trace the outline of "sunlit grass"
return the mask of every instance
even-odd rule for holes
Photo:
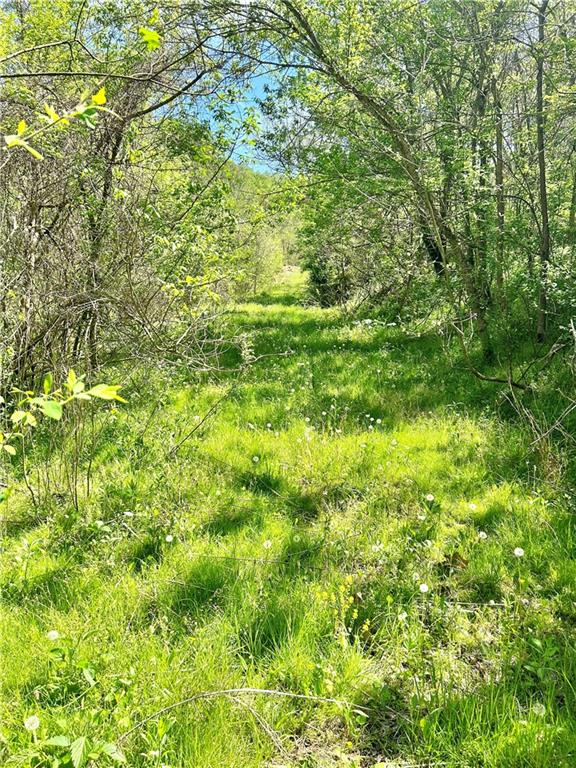
[[[533,481],[535,458],[523,429],[488,410],[494,389],[470,377],[457,358],[447,362],[434,337],[410,338],[397,328],[356,322],[331,311],[302,306],[302,276],[295,272],[275,290],[230,312],[229,325],[253,335],[256,355],[266,355],[247,374],[215,377],[202,383],[173,383],[157,409],[142,396],[110,416],[94,457],[91,495],[75,511],[65,486],[34,511],[22,490],[10,499],[1,560],[2,762],[28,764],[33,738],[23,721],[35,713],[40,720],[38,739],[63,733],[116,742],[137,722],[168,705],[201,691],[254,687],[349,701],[365,710],[327,702],[253,695],[219,698],[173,709],[145,724],[122,744],[130,766],[390,765],[426,763],[448,766],[570,766],[576,749],[574,627],[576,596],[573,523],[562,494]],[[228,388],[231,393],[202,430],[172,450]],[[54,648],[67,651],[61,664]]]

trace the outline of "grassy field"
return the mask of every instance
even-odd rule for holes
[[[435,337],[415,336],[378,322],[354,322],[333,311],[301,306],[302,276],[292,272],[273,292],[230,311],[229,326],[250,334],[258,360],[248,372],[213,376],[201,382],[133,383],[127,404],[98,417],[94,437],[67,438],[63,451],[69,467],[78,454],[79,480],[64,476],[57,456],[30,458],[52,490],[35,508],[23,488],[6,502],[0,568],[1,765],[112,765],[124,752],[128,766],[156,767],[349,766],[550,767],[576,765],[575,538],[571,499],[538,481],[529,436],[516,422],[493,415],[494,385],[476,381],[456,358],[447,362]],[[90,496],[85,497],[86,445],[92,445]],[[203,424],[209,408],[227,394]],[[70,491],[81,485],[77,504]]]

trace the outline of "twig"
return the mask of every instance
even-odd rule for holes
[[[233,699],[239,695],[264,695],[323,703],[330,703],[346,707],[354,707],[359,710],[369,712],[368,708],[349,701],[326,697],[300,694],[272,689],[267,689],[244,687],[201,692],[164,707],[141,720],[119,737],[118,743],[125,741],[130,735],[141,728],[147,723],[177,708],[202,700],[221,697],[229,697]]]
[[[470,358],[464,337],[464,333],[460,327],[455,323],[452,324],[457,333],[463,355],[468,366],[473,375],[480,380],[493,383],[507,384],[511,390],[515,388],[525,391],[529,391],[530,387],[512,379],[511,376],[506,379],[499,377],[488,376],[480,372],[473,364]]]
[[[174,456],[183,444],[198,431],[209,418],[218,408],[227,397],[235,390],[238,385],[236,384],[228,389],[210,408],[199,422],[174,445],[166,454],[166,458],[170,458]]]
[[[276,732],[257,710],[249,704],[241,699],[235,697],[231,697],[232,701],[248,710],[261,727],[264,732],[268,735],[270,739],[274,744],[276,748],[284,757],[289,758],[289,753],[285,748],[279,736]]]

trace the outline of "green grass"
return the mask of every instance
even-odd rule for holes
[[[37,509],[21,488],[9,499],[0,562],[1,609],[0,618],[1,688],[0,763],[50,766],[33,758],[33,736],[22,723],[35,713],[40,719],[37,741],[60,734],[122,744],[130,766],[210,767],[301,766],[573,766],[576,759],[576,599],[575,534],[569,499],[538,480],[529,435],[511,418],[497,417],[489,406],[494,400],[494,386],[473,379],[457,357],[446,358],[435,336],[411,336],[393,326],[355,322],[333,311],[302,306],[303,280],[294,272],[273,291],[229,312],[228,327],[250,334],[259,360],[247,374],[221,374],[199,382],[147,382],[145,372],[131,389],[129,405],[109,411],[94,439],[91,493],[75,509],[56,455],[38,465],[45,486]],[[160,710],[197,693],[244,687],[290,692],[309,698],[248,694],[201,699],[154,716],[122,741],[122,734]],[[218,410],[175,454],[171,450],[226,391],[231,391]],[[66,439],[62,454],[71,462],[73,439]],[[85,471],[89,439],[79,459]],[[354,707],[321,700],[317,697],[351,702]]]

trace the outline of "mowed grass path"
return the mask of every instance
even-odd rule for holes
[[[31,714],[39,717],[38,741],[59,735],[120,743],[130,766],[184,768],[275,766],[519,766],[572,766],[576,763],[575,542],[571,500],[536,483],[529,436],[517,425],[497,418],[486,406],[495,400],[493,385],[476,382],[457,360],[446,360],[435,338],[413,336],[378,322],[355,322],[334,311],[301,306],[302,280],[297,273],[287,276],[277,290],[231,311],[228,323],[248,336],[259,359],[247,373],[231,373],[194,384],[173,385],[154,407],[154,381],[132,388],[129,405],[108,413],[95,442],[91,494],[74,509],[65,483],[37,510],[22,492],[11,497],[1,555],[1,764],[50,765],[30,760],[34,737],[22,724]],[[298,699],[269,693],[221,695],[157,712],[197,693],[249,687],[298,694]],[[199,431],[173,450],[225,392],[229,395]],[[42,469],[62,478],[56,456]],[[55,746],[44,753],[65,754]]]

